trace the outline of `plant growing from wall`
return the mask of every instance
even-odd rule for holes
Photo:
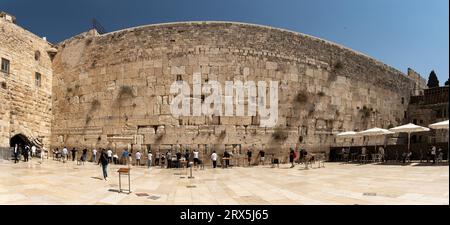
[[[361,118],[363,119],[367,119],[370,118],[371,110],[365,106],[364,105],[362,109],[360,109],[361,114],[362,114]]]
[[[301,92],[297,94],[295,98],[295,102],[298,103],[304,103],[308,102],[308,97],[306,93],[302,92]]]
[[[279,128],[277,129],[276,129],[272,135],[272,139],[278,141],[285,141],[288,137],[288,133],[280,128]]]
[[[120,100],[130,97],[135,97],[133,93],[133,91],[132,87],[128,86],[121,86],[118,94],[118,99]]]
[[[88,125],[86,124],[90,124],[89,123],[92,119],[92,118],[89,114],[86,118],[85,124]]]
[[[91,104],[90,112],[93,112],[100,108],[101,102],[96,99],[92,101]]]
[[[343,70],[343,66],[344,67],[342,62],[341,61],[337,61],[333,66],[333,70],[336,72],[341,70],[342,68]]]

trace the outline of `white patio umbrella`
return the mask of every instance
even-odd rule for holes
[[[407,124],[396,127],[389,129],[391,131],[398,133],[408,133],[408,153],[410,150],[410,134],[416,132],[423,132],[430,131],[430,129],[425,127],[420,126],[410,123],[408,124]]]
[[[336,136],[346,138],[354,137],[358,136],[358,133],[353,131],[345,131],[347,132],[342,132],[337,134]]]
[[[357,132],[351,131],[345,131],[347,132],[342,132],[337,134],[336,136],[340,138],[352,138],[357,137],[359,136]],[[351,149],[353,142],[351,142],[349,148],[349,154],[351,151]]]
[[[375,127],[376,128],[373,128],[359,132],[358,131],[358,135],[363,136],[382,136],[390,134],[393,134],[394,132],[384,129]],[[376,150],[376,144],[375,146],[375,152]]]
[[[378,136],[382,135],[393,134],[394,132],[385,129],[374,127],[376,128],[373,128],[359,132],[358,131],[358,135],[363,136]]]
[[[445,120],[447,121],[437,122],[439,123],[430,124],[429,127],[433,129],[447,129],[448,131],[449,127],[449,120]]]

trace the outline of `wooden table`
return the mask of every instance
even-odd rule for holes
[[[121,186],[121,176],[122,174],[127,175],[128,175],[128,186],[129,186],[128,190],[128,194],[131,193],[130,180],[130,172],[131,168],[118,168],[120,169],[116,171],[119,173],[119,193],[123,192],[122,191],[122,190],[126,190],[127,189],[122,189]]]

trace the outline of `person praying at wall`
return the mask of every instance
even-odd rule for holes
[[[63,162],[64,164],[67,158],[68,160],[68,150],[65,146],[62,150],[61,158],[62,157]],[[72,149],[74,150],[73,155],[74,155],[76,151],[75,152],[75,148]]]
[[[140,151],[137,151],[135,154],[136,162],[136,166],[140,166],[141,162],[140,164],[141,155]]]
[[[122,153],[122,159],[121,157],[122,161],[122,164],[127,165],[128,163],[129,157],[128,155],[129,153],[127,149],[125,149]]]
[[[197,149],[194,149],[193,153],[194,167],[198,167],[197,166],[199,163],[199,153]]]
[[[172,168],[172,157],[171,150],[170,150],[166,153],[167,163],[167,168]]]
[[[247,152],[248,164],[250,167],[251,165],[252,151],[250,147],[249,147]]]
[[[84,162],[86,162],[87,158],[87,149],[86,148],[82,150],[82,155],[81,160]]]
[[[160,158],[160,152],[158,149],[155,154],[155,166],[159,166]]]
[[[94,148],[92,151],[92,161],[94,162],[98,161],[96,159],[97,154],[97,150]]]
[[[72,161],[75,161],[76,155],[76,150],[74,147],[71,151],[72,155]]]
[[[265,157],[265,152],[262,148],[259,152],[260,162],[259,160],[260,165],[262,162],[262,165],[264,165]]]
[[[230,160],[230,156],[231,157],[228,151],[226,149],[223,155],[224,160],[225,158],[225,168],[228,168]]]
[[[217,155],[216,151],[212,151],[214,152],[211,154],[211,159],[213,164],[213,168],[216,168],[218,155]]]
[[[147,160],[147,167],[150,168],[151,168],[152,164],[152,161],[153,155],[151,151],[148,151]]]

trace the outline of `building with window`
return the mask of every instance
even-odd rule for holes
[[[408,107],[408,111],[407,121],[421,126],[427,126],[430,124],[446,120],[448,120],[449,116],[449,86],[431,88],[423,90],[423,94],[416,96],[412,96]],[[449,135],[448,130],[432,130],[432,132],[419,133],[411,135],[411,142],[414,143],[440,142],[444,142],[448,141]]]
[[[0,148],[5,148],[15,143],[32,143],[38,146],[46,145],[50,147],[50,141],[52,114],[52,56],[54,56],[55,50],[50,43],[43,39],[15,24],[15,17],[0,11],[0,57],[1,61],[0,76]]]

